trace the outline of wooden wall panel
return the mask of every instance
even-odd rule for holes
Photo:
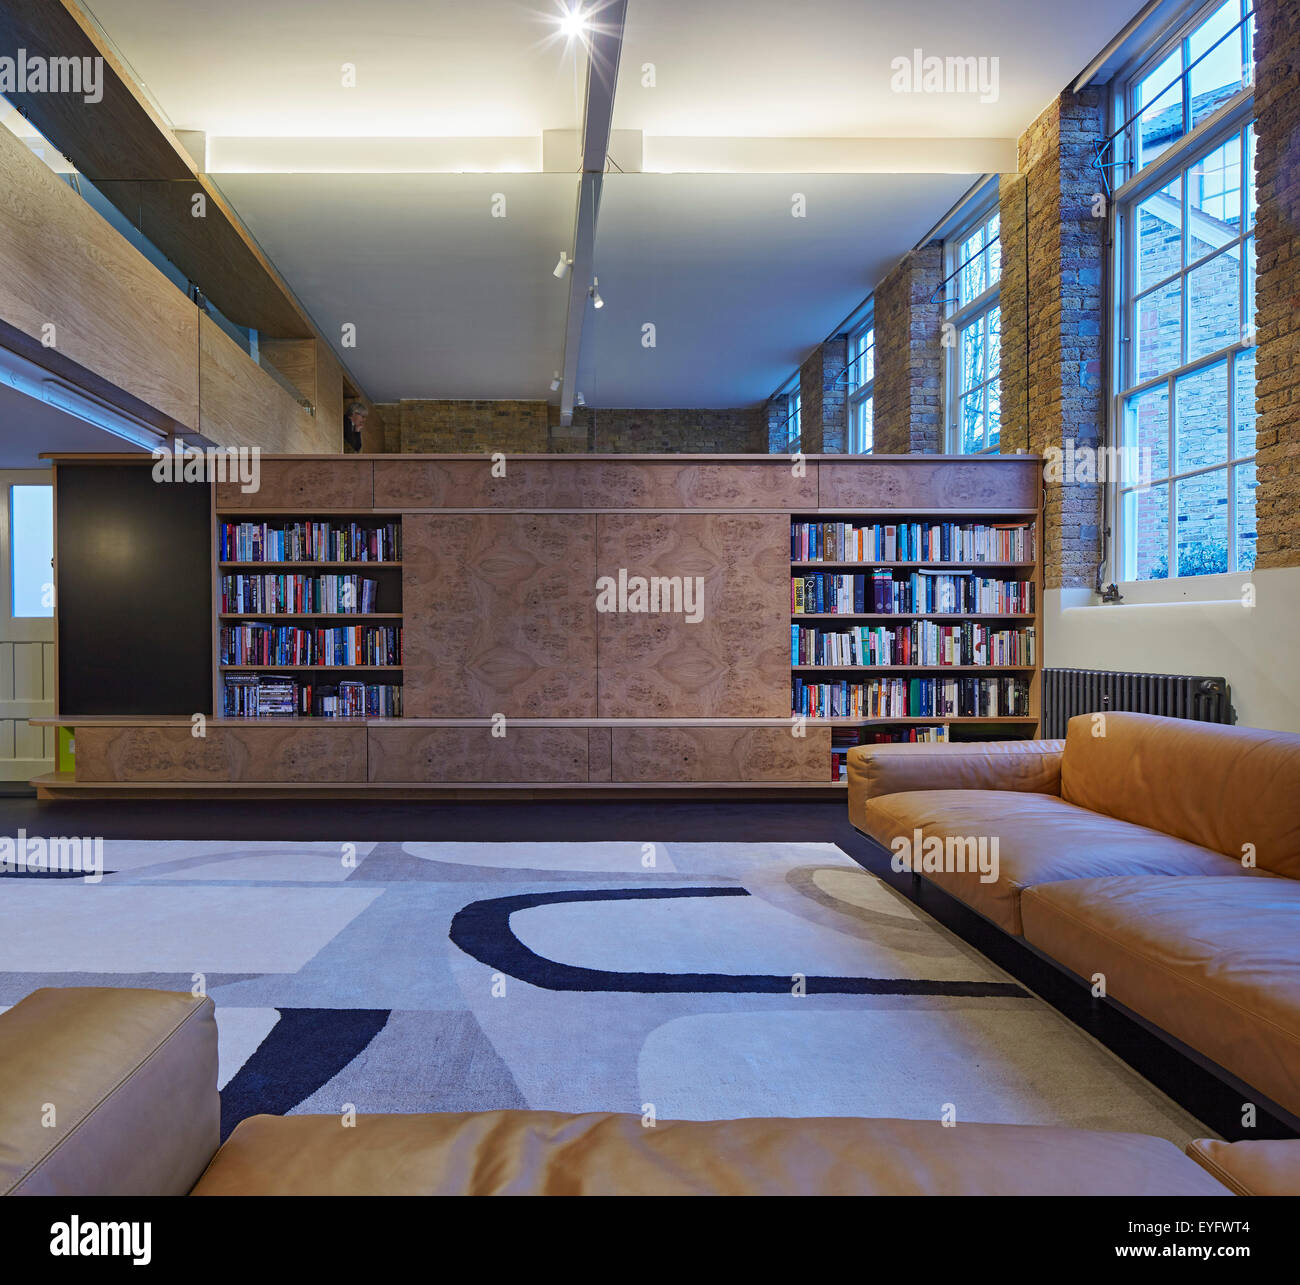
[[[691,624],[683,613],[599,613],[599,714],[603,717],[784,717],[790,714],[789,521],[784,514],[725,514],[603,515],[598,516],[597,576],[617,578],[623,568],[630,576],[701,577],[703,581],[703,619]]]
[[[791,727],[614,727],[613,732],[613,781],[629,783],[737,782],[772,783],[806,782],[820,784],[830,783],[831,729],[808,726],[804,737],[793,736]]]
[[[589,780],[593,782],[608,782],[612,780],[612,729],[608,727],[593,727],[588,730]]]
[[[590,508],[739,509],[796,509],[816,506],[816,463],[808,463],[805,476],[795,477],[788,461],[756,462],[733,461],[693,462],[688,458],[655,460],[562,459],[507,459],[505,477],[493,477],[491,459],[485,455],[482,460],[444,459],[406,459],[376,462],[375,502],[378,507],[413,508],[585,509]]]
[[[337,438],[330,450],[342,453],[342,421],[344,401],[342,367],[333,353],[325,343],[316,339],[262,339],[259,345],[259,359],[263,365],[274,370],[310,401],[315,409],[318,431],[323,441],[332,432]]]
[[[462,727],[404,727],[388,726],[369,729],[369,780],[383,783],[507,782],[584,783],[588,780],[588,744],[586,728],[548,727],[507,727],[504,737],[494,737],[490,726]]]
[[[340,457],[318,461],[261,459],[261,484],[257,491],[245,494],[237,481],[217,483],[216,496],[218,509],[246,509],[252,511],[272,509],[290,509],[303,516],[331,509],[361,512],[371,508],[373,465],[368,459]]]
[[[192,432],[199,423],[198,311],[195,305],[70,188],[63,183],[7,129],[0,129],[0,319],[37,345],[52,337],[48,350],[86,370]]]
[[[595,517],[586,515],[406,515],[403,520],[404,712],[409,717],[590,717],[596,714]]]
[[[1042,460],[1034,456],[1021,461],[1009,456],[987,461],[917,457],[835,461],[819,460],[819,505],[824,508],[950,508],[959,513],[964,508],[1036,508],[1040,500]]]
[[[320,724],[313,726],[209,727],[205,738],[192,737],[190,727],[108,727],[84,725],[76,727],[76,779],[80,782],[218,782],[222,781],[296,783],[366,781],[366,729],[362,726]]]
[[[260,446],[266,453],[337,454],[341,449],[339,424],[328,425],[301,406],[293,396],[244,352],[210,317],[200,315],[199,338],[199,431],[220,446]]]

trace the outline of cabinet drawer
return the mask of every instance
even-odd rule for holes
[[[192,737],[189,727],[82,727],[76,728],[76,779],[81,782],[269,782],[274,783],[361,782],[366,779],[366,730],[360,726],[209,728],[205,737]]]

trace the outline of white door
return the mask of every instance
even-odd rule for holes
[[[24,781],[54,769],[55,729],[29,726],[28,719],[54,714],[54,646],[52,540],[52,470],[0,470],[0,781]]]

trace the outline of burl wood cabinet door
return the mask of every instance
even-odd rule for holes
[[[590,717],[596,713],[595,516],[554,514],[405,515],[403,520],[404,712],[408,717]]]
[[[623,514],[597,517],[597,574],[620,586],[616,609],[598,611],[599,665],[599,714],[603,717],[785,717],[790,715],[789,518],[782,514]],[[666,595],[662,585],[690,578],[698,588],[700,601],[681,601],[696,610],[635,611],[637,580],[660,579],[659,606],[679,606],[675,591]]]

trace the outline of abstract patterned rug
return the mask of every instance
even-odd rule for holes
[[[207,990],[217,1004],[224,1134],[250,1113],[457,1111],[509,1107],[654,1113],[659,1119],[851,1115],[1053,1124],[1154,1133],[1178,1142],[1210,1132],[1096,1042],[829,843],[321,843],[109,842],[102,879],[0,876],[0,1007],[42,986],[105,985]]]

